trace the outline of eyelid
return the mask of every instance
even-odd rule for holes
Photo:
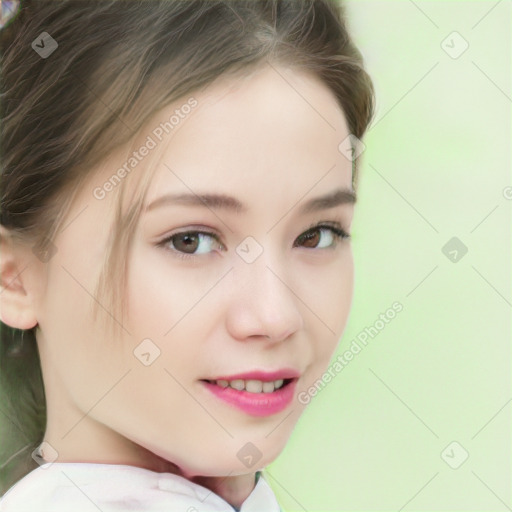
[[[308,228],[303,232],[303,234],[315,229],[330,228],[334,228],[335,232],[337,230],[343,238],[351,238],[351,234],[344,228],[342,223],[338,221],[321,221],[314,223]]]
[[[164,236],[157,244],[157,245],[165,243],[169,241],[173,237],[178,235],[189,234],[187,233],[202,234],[210,236],[216,239],[217,242],[223,245],[220,239],[220,235],[219,235],[213,230],[204,226],[196,225],[191,225],[186,228],[171,232],[170,234]]]
[[[215,239],[217,243],[225,248],[218,234],[212,231],[207,230],[203,227],[195,226],[197,227],[191,226],[187,228],[170,234],[166,236],[160,241],[156,243],[156,247],[161,247],[165,249],[172,254],[172,255],[182,259],[197,259],[200,255],[188,254],[179,251],[174,249],[166,249],[165,246],[171,242],[173,237],[180,235],[189,234],[200,234],[210,236]],[[206,255],[202,255],[203,257]]]

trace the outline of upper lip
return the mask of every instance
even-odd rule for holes
[[[292,368],[284,368],[272,371],[256,370],[237,374],[221,376],[209,379],[203,379],[206,380],[225,380],[229,381],[238,380],[257,380],[267,382],[283,379],[281,380],[299,378],[301,374],[300,372]]]

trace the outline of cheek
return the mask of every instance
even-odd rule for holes
[[[112,354],[114,345],[110,339],[106,339],[102,325],[104,320],[111,317],[99,306],[97,319],[93,321],[92,312],[95,301],[84,289],[93,294],[96,281],[93,276],[68,265],[69,275],[65,270],[56,268],[46,295],[45,310],[40,320],[41,336],[40,348],[42,361],[46,371],[45,380],[52,384],[53,388],[64,389],[83,410],[88,410],[94,403],[112,384],[112,380],[122,373],[121,359],[117,353]]]
[[[176,299],[174,289],[163,285],[162,281],[153,280],[151,270],[142,275],[136,268],[129,275],[126,288],[126,293],[128,297],[128,308],[126,319],[129,330],[135,337],[160,338],[175,324]]]
[[[208,320],[214,318],[211,299],[205,296],[211,284],[208,279],[200,279],[200,269],[180,269],[176,262],[168,261],[164,254],[160,254],[157,249],[140,249],[135,246],[129,268],[126,293],[128,297],[126,323],[135,347],[144,340],[149,338],[160,352],[157,364],[169,369],[173,374],[185,376],[193,370],[201,359],[201,353],[203,349],[203,341],[208,335]]]
[[[301,298],[312,313],[312,322],[316,331],[322,329],[326,335],[331,334],[340,335],[343,329],[351,307],[354,284],[354,269],[352,252],[350,246],[343,249],[330,263],[313,268],[306,269],[301,272],[304,276],[301,286]]]
[[[84,262],[80,257],[78,250],[77,254],[66,251],[66,247],[62,245],[48,268],[48,278],[46,290],[41,302],[41,315],[39,321],[44,337],[51,341],[52,348],[70,355],[72,361],[80,355],[87,344],[87,351],[94,350],[99,333],[95,331],[95,325],[93,317],[94,306],[98,305],[98,320],[104,320],[109,314],[97,304],[96,289],[99,276],[99,261]]]
[[[301,298],[310,310],[310,323],[311,329],[310,338],[315,350],[315,361],[318,361],[318,365],[327,364],[334,352],[346,327],[352,304],[354,284],[354,273],[353,258],[351,248],[347,248],[335,263],[315,273],[314,287],[313,285],[308,292],[306,286]]]
[[[162,255],[152,254],[158,249],[140,250],[134,247],[129,268],[126,290],[128,307],[127,320],[129,326],[128,330],[133,334],[151,338],[162,338],[179,320],[186,312],[187,292],[190,288],[186,282],[184,274],[174,267],[167,265]]]
[[[181,331],[186,332],[185,328],[194,329],[204,325],[205,319],[213,317],[215,310],[209,292],[219,280],[226,270],[217,264],[201,264],[194,267],[192,263],[182,262],[178,258],[166,253],[166,249],[151,246],[149,242],[142,241],[139,236],[134,242],[130,257],[127,283],[128,311],[127,319],[135,331],[144,325],[148,330],[146,336],[152,335],[160,337],[169,332],[168,337]]]
[[[47,266],[46,285],[44,293],[40,298],[41,323],[45,323],[48,334],[53,330],[63,330],[62,335],[48,336],[49,339],[64,339],[68,345],[70,339],[94,329],[93,306],[97,306],[99,321],[109,317],[109,307],[104,300],[97,296],[97,288],[104,262],[109,230],[109,213],[93,205],[77,201],[69,216],[73,220],[68,221],[68,225],[54,241],[56,251]]]
[[[353,264],[352,253],[351,250],[343,267],[340,278],[336,280],[333,293],[334,297],[330,305],[333,322],[331,326],[336,333],[337,339],[341,336],[344,330],[351,310],[354,288],[354,271]]]
[[[91,382],[90,375],[98,375],[93,384],[97,383],[100,391],[104,385],[101,381],[104,374],[109,379],[111,359],[108,347],[112,345],[112,340],[106,338],[104,327],[105,322],[111,322],[113,313],[106,299],[97,296],[97,288],[103,266],[109,231],[109,219],[108,212],[101,210],[92,205],[85,210],[82,203],[77,202],[75,209],[79,212],[83,210],[83,214],[71,213],[69,218],[75,218],[54,242],[57,250],[47,265],[46,286],[43,294],[39,299],[38,308],[41,334],[44,339],[43,348],[51,366],[68,382],[78,386]],[[97,314],[95,319],[93,315],[95,309]]]

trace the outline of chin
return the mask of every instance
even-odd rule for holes
[[[260,456],[255,451],[252,460],[243,463],[243,452],[240,456],[242,460],[238,460],[236,450],[234,457],[222,459],[222,458],[214,457],[209,464],[205,462],[204,458],[198,461],[197,466],[190,465],[190,460],[187,468],[181,468],[183,474],[186,478],[203,477],[217,477],[236,476],[252,474],[262,469],[273,462],[282,450],[277,450],[269,457],[268,451],[265,457],[260,450]],[[223,451],[223,458],[227,452]],[[246,453],[250,453],[249,449]]]

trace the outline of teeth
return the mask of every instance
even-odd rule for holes
[[[272,382],[264,382],[262,385],[262,391],[265,393],[269,393],[273,392],[275,388],[275,384]]]
[[[229,383],[231,387],[240,391],[244,389],[245,385],[245,384],[244,380],[234,380]]]
[[[245,386],[246,391],[253,393],[261,393],[263,389],[263,384],[261,381],[253,380],[250,380],[246,381]]]
[[[232,381],[222,380],[213,381],[219,386],[223,388],[230,387],[240,391],[244,390],[251,393],[270,393],[282,387],[284,382],[283,378],[278,380],[269,382],[265,382],[257,380],[245,380],[237,379]]]

